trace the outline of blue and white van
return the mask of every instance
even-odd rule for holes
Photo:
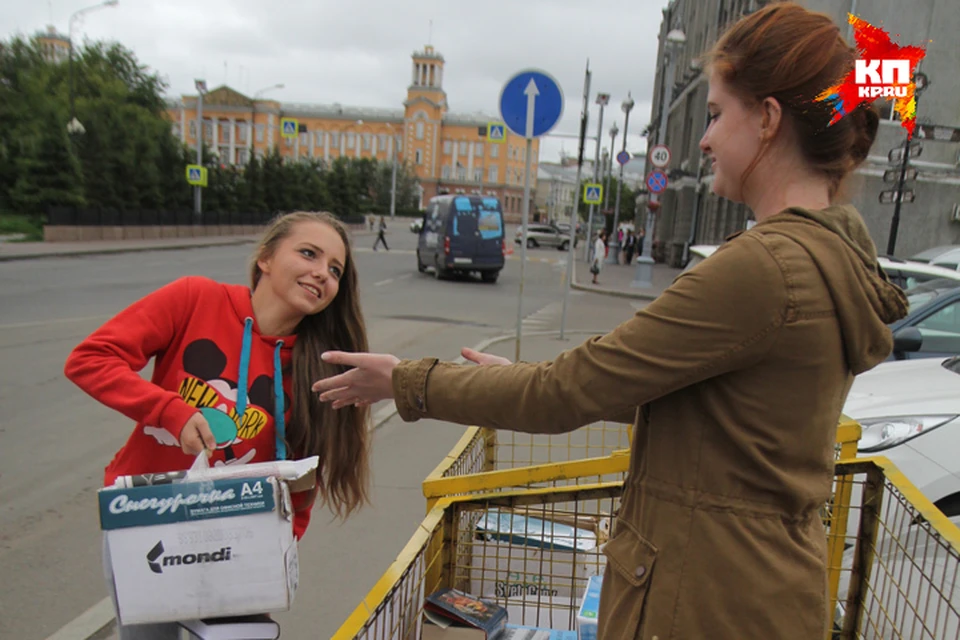
[[[432,267],[437,278],[441,279],[457,273],[479,273],[484,282],[495,283],[504,265],[504,225],[501,205],[498,198],[469,195],[443,195],[431,199],[427,207],[418,239],[417,256],[418,270],[422,273]]]

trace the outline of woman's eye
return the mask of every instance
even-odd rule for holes
[[[331,267],[330,271],[334,276],[338,281],[342,276],[342,271],[337,267]]]
[[[300,249],[301,254],[308,258],[312,258],[316,255],[314,251],[310,249]]]
[[[707,127],[719,117],[719,113],[710,113],[709,115],[708,113],[707,123]]]

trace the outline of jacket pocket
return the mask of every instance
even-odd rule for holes
[[[616,535],[606,545],[604,549],[608,564],[603,581],[600,603],[598,640],[634,640],[639,637],[643,626],[646,601],[658,552],[657,548],[641,536],[635,528],[624,520],[618,520]]]

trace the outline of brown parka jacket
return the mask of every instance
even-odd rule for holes
[[[549,362],[477,367],[440,363],[435,359],[401,362],[392,374],[399,415],[408,422],[422,417],[535,433],[559,433],[600,420],[615,420],[631,413],[635,424],[631,465],[613,537],[605,547],[608,563],[601,596],[599,639],[820,640],[826,633],[826,539],[819,512],[831,493],[836,425],[854,376],[875,366],[890,354],[893,339],[887,325],[907,314],[906,297],[877,267],[876,250],[858,213],[850,206],[833,206],[821,211],[788,209],[731,238],[707,260],[680,276],[660,297],[609,334],[592,339]]]

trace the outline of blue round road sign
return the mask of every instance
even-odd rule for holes
[[[664,191],[668,183],[668,177],[663,171],[655,170],[649,173],[646,179],[646,184],[651,193],[658,194]]]
[[[509,129],[516,135],[531,138],[539,137],[547,133],[558,123],[563,111],[563,95],[562,90],[556,80],[545,72],[531,69],[522,71],[513,76],[502,88],[499,101],[501,118]]]
[[[625,150],[618,153],[616,157],[617,162],[621,165],[624,165],[629,162],[631,155]]]

